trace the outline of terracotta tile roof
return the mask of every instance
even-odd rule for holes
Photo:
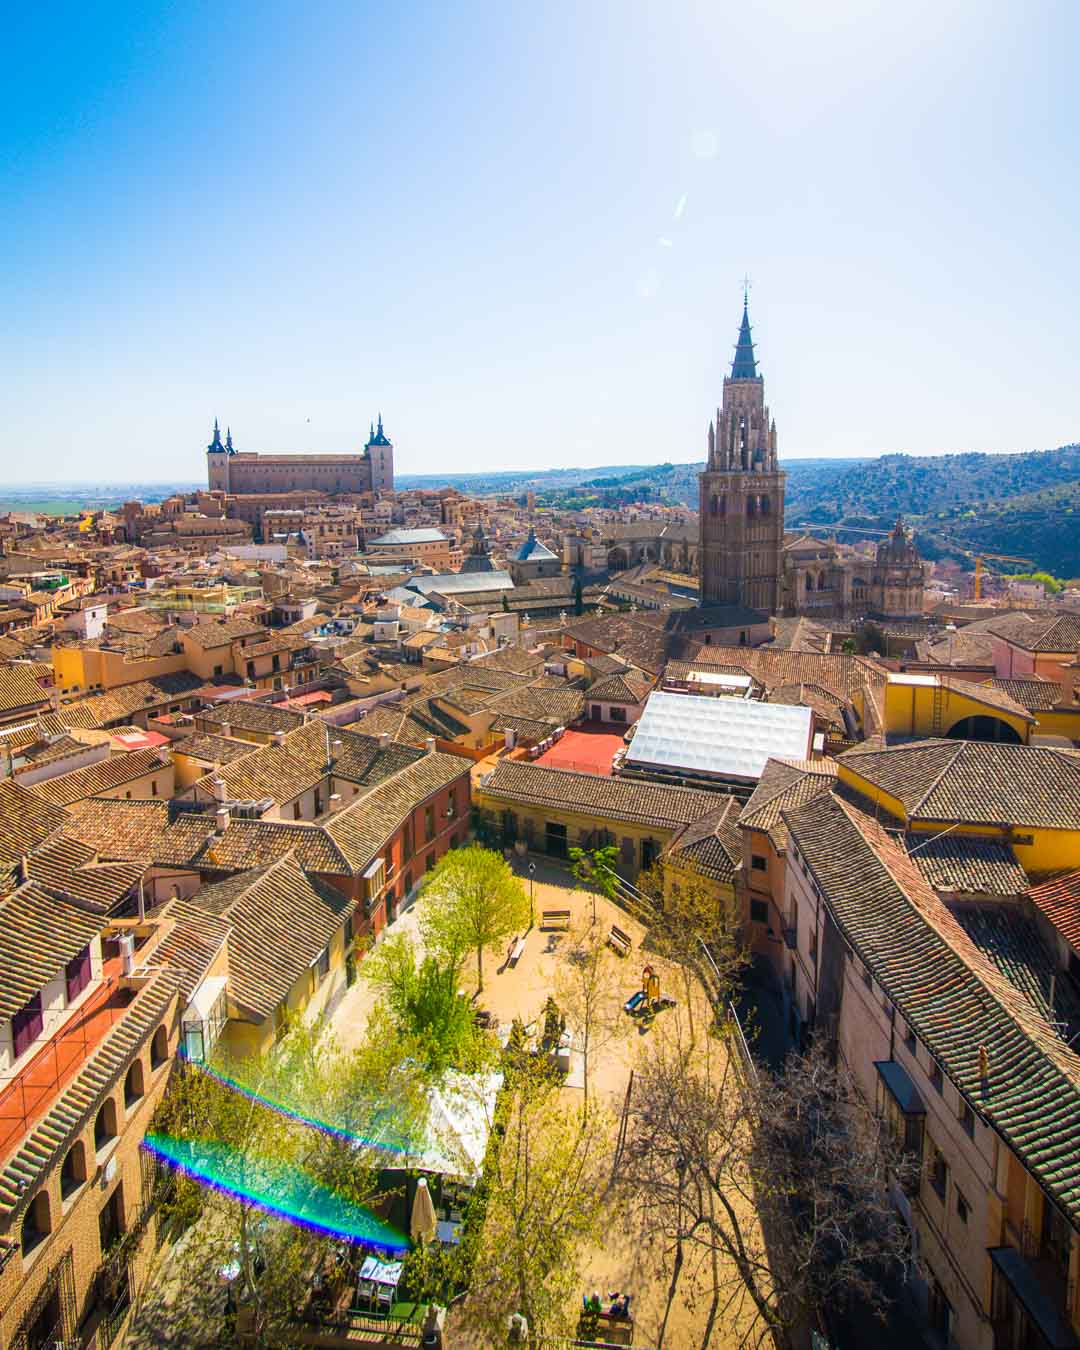
[[[662,614],[651,620],[648,614],[639,614],[632,617],[624,614],[611,614],[572,623],[564,630],[566,636],[606,654],[613,654],[650,675],[658,675],[670,656],[671,635],[664,631],[663,624],[666,616]]]
[[[233,618],[200,622],[183,630],[184,637],[195,645],[205,649],[210,649],[231,644],[235,640],[248,637],[261,636],[265,637],[267,631],[263,626],[243,618]]]
[[[631,671],[624,673],[618,672],[602,677],[589,686],[586,692],[586,700],[635,704],[643,702],[653,687],[653,678]]]
[[[0,717],[7,717],[25,709],[49,704],[49,694],[38,683],[31,672],[24,665],[2,665],[0,669]]]
[[[10,874],[24,855],[64,828],[70,819],[66,810],[42,800],[38,795],[11,780],[0,781],[0,890],[9,889],[12,882]]]
[[[0,745],[14,753],[34,743],[43,737],[63,735],[68,730],[59,717],[53,712],[43,712],[30,720],[18,722],[0,729]]]
[[[232,819],[223,833],[218,833],[214,817],[205,814],[185,812],[178,817],[155,845],[152,861],[157,865],[196,868],[203,871],[240,872],[267,865],[291,853],[306,872],[345,875],[351,871],[349,864],[324,827],[309,823]]]
[[[224,920],[229,927],[229,996],[245,1013],[258,1020],[270,1017],[297,981],[326,948],[333,934],[341,928],[356,903],[335,889],[307,876],[291,854],[273,863],[200,890],[192,901],[197,907]]]
[[[874,752],[844,752],[839,764],[903,802],[909,820],[944,821],[991,825],[1011,824],[1020,826],[1068,829],[1080,829],[1080,757],[1055,748],[943,740],[918,741]]]
[[[95,849],[99,858],[114,860],[128,860],[149,865],[157,842],[169,827],[170,809],[167,802],[154,800],[122,800],[92,797],[72,804],[67,809],[71,832]]]
[[[1008,640],[1020,648],[1034,652],[1051,653],[1075,653],[1080,644],[1080,614],[1067,613],[1059,617],[1041,616],[1033,620],[1026,629],[1021,628],[1010,634]]]
[[[464,777],[467,782],[472,762],[454,754],[436,752],[424,755],[359,797],[331,818],[323,828],[346,858],[353,872],[362,872],[412,811],[439,790]]]
[[[228,941],[230,927],[227,921],[190,901],[173,900],[159,917],[170,919],[174,926],[155,950],[155,962],[174,968],[181,999],[186,1004],[221,948]]]
[[[173,755],[184,755],[215,765],[231,763],[244,756],[253,753],[255,746],[250,742],[242,741],[211,734],[195,734],[173,742]]]
[[[905,840],[907,849],[925,879],[939,892],[956,892],[1005,896],[1020,895],[1027,887],[1028,879],[1009,846],[1002,841],[974,838],[957,834],[933,835],[907,833]]]
[[[139,863],[100,862],[94,848],[66,831],[55,837],[28,855],[26,866],[29,878],[40,882],[55,892],[96,908],[104,914],[116,909],[137,887],[143,868]]]
[[[733,797],[727,797],[719,807],[683,829],[669,845],[665,853],[675,861],[688,864],[706,875],[723,882],[731,882],[741,862],[741,837],[737,828],[739,817],[739,802]]]
[[[1055,710],[1061,702],[1063,692],[1061,684],[1041,678],[1029,679],[996,679],[988,682],[986,686],[1000,691],[1029,711],[1034,712]]]
[[[544,658],[516,647],[509,646],[481,656],[468,664],[468,670],[474,670],[478,667],[482,669],[524,675],[541,672],[544,665]]]
[[[1080,954],[1080,869],[1054,878],[1032,887],[1026,892],[1027,896],[1079,956]]]
[[[1080,1226],[1080,1151],[1076,1147],[1076,1122],[1080,1115],[1080,1057],[1068,1049],[1030,1003],[976,947],[903,850],[871,817],[837,795],[824,796],[786,815],[793,841],[809,864],[843,938],[868,967],[884,991],[974,1109],[992,1125],[1075,1226]],[[980,1046],[988,1051],[990,1071],[985,1082],[980,1076]]]
[[[197,716],[198,722],[212,729],[226,722],[234,729],[271,734],[275,730],[293,731],[304,723],[304,714],[266,703],[237,699],[213,708],[201,710]]]
[[[712,792],[547,768],[529,762],[503,759],[481,786],[482,795],[507,802],[587,813],[599,820],[618,820],[644,824],[667,830],[693,823],[718,807],[718,794]]]
[[[64,806],[122,786],[156,770],[164,769],[172,763],[168,753],[152,748],[113,756],[32,785],[30,790],[53,805]]]
[[[566,726],[580,718],[584,710],[584,698],[579,690],[570,689],[564,686],[560,689],[531,686],[505,692],[487,703],[487,709],[496,714],[496,725],[500,725],[499,720],[503,715],[547,722],[554,726]]]
[[[938,678],[943,688],[983,704],[995,710],[1007,713],[1031,723],[1035,720],[1026,707],[1019,703],[1006,692],[992,684],[976,684],[970,681],[941,674]]]
[[[832,791],[836,781],[837,769],[835,760],[825,759],[803,766],[782,759],[770,758],[754,791],[743,807],[738,824],[745,829],[757,829],[767,832],[776,852],[783,852],[788,846],[788,833],[783,813]]]
[[[224,780],[227,797],[233,800],[258,800],[270,798],[279,803],[289,801],[326,779],[328,741],[340,740],[341,746],[333,755],[333,776],[368,786],[416,759],[422,751],[395,743],[382,747],[377,738],[340,728],[331,728],[317,719],[299,727],[285,736],[282,742],[258,747],[253,753],[222,767],[218,775]],[[196,784],[203,795],[213,796],[210,774]]]
[[[59,895],[33,879],[24,883],[0,901],[0,1018],[10,1018],[24,1006],[28,999],[56,977],[70,961],[100,932],[103,925],[102,915],[91,911]]]
[[[191,694],[203,684],[200,678],[192,673],[183,671],[138,681],[61,706],[56,712],[60,720],[70,727],[92,728],[127,722],[137,713],[164,707],[173,702],[187,701]]]

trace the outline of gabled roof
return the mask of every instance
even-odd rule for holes
[[[739,819],[739,804],[734,797],[724,796],[716,809],[683,829],[670,844],[665,853],[677,863],[686,864],[708,876],[723,882],[730,882],[741,862],[741,838],[737,827]]]
[[[1027,892],[1028,897],[1079,956],[1080,954],[1080,871],[1072,871],[1032,887]]]
[[[1080,829],[1080,756],[1067,751],[1041,747],[941,739],[921,741],[869,752],[848,751],[838,760],[843,769],[901,801],[910,821],[946,821],[999,826],[1003,824],[1060,829]]]
[[[57,806],[64,806],[122,786],[146,775],[169,767],[171,763],[168,754],[152,748],[115,755],[33,784],[30,790],[45,801]]]
[[[515,561],[533,561],[558,560],[558,555],[537,539],[534,529],[530,528],[527,538],[520,547],[515,555]]]
[[[9,888],[3,877],[4,872],[11,873],[25,854],[36,848],[67,825],[69,818],[65,810],[41,799],[37,794],[9,779],[0,781],[0,890]]]
[[[37,881],[28,881],[0,901],[0,1018],[10,1018],[47,984],[61,974],[66,964],[81,952],[103,928],[103,916],[62,897]]]
[[[1076,1122],[1080,1117],[1080,1058],[1065,1046],[1031,1002],[995,969],[940,900],[902,848],[871,817],[837,795],[823,796],[785,816],[793,838],[811,868],[840,932],[973,1108],[995,1128],[1075,1226],[1080,1226],[1080,1151],[1076,1147]],[[981,1078],[980,1046],[986,1049],[990,1074]]]
[[[229,928],[229,996],[243,1012],[260,1021],[271,1016],[303,973],[316,961],[356,904],[348,896],[306,874],[290,854],[267,866],[246,872],[197,892],[192,904],[225,921]]]
[[[653,679],[634,671],[613,673],[601,678],[587,688],[586,699],[634,705],[643,702],[653,687]]]
[[[71,832],[95,850],[100,859],[136,861],[148,866],[157,842],[169,828],[170,812],[169,803],[159,800],[129,800],[93,797],[71,804],[66,810]]]
[[[787,810],[794,809],[819,796],[831,792],[836,782],[837,769],[836,760],[821,759],[808,766],[770,757],[754,790],[743,807],[739,820],[740,828],[762,830],[768,834],[775,850],[780,853],[788,847],[788,833],[783,814]]]

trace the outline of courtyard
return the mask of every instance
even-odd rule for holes
[[[617,993],[620,1006],[641,988],[645,965],[659,977],[661,994],[676,1002],[647,1024],[620,1012],[614,1032],[595,1037],[589,1058],[589,1099],[607,1108],[613,1123],[611,1152],[614,1159],[617,1128],[633,1073],[654,1039],[684,1036],[691,1016],[699,1036],[713,1015],[703,989],[694,981],[689,988],[692,1007],[687,1007],[687,989],[681,969],[649,950],[645,926],[603,896],[578,888],[569,873],[543,857],[515,857],[513,865],[532,894],[533,921],[514,960],[510,959],[518,942],[509,942],[503,954],[485,955],[482,990],[477,992],[475,959],[465,964],[461,986],[487,1014],[504,1042],[515,1019],[537,1031],[548,996],[558,997],[559,972],[577,941],[595,927],[606,938],[614,926],[629,939],[629,951],[611,962],[622,975]],[[602,1300],[616,1291],[631,1294],[636,1347],[658,1346],[671,1276],[671,1251],[644,1247],[616,1218],[602,1246],[586,1252],[582,1267],[581,1295],[598,1291]],[[667,1316],[662,1344],[671,1350],[700,1345],[709,1299],[711,1271],[704,1251],[688,1250],[676,1297]],[[358,1043],[375,995],[361,975],[336,1008],[332,1020],[336,1035],[347,1044]],[[566,1100],[580,1106],[585,1095],[580,1030],[568,1022],[572,1043],[570,1071],[561,1090]],[[747,1327],[741,1318],[732,1314],[713,1331],[709,1344],[722,1349],[742,1344]],[[406,930],[417,940],[424,903],[423,893],[388,931]],[[567,912],[566,928],[554,930],[542,922],[545,912]],[[453,1345],[480,1350],[481,1342],[454,1328]]]

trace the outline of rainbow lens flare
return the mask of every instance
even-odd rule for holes
[[[198,1181],[225,1194],[248,1201],[268,1213],[314,1231],[354,1243],[363,1243],[383,1252],[399,1254],[408,1250],[410,1242],[401,1232],[372,1214],[369,1210],[329,1189],[301,1169],[268,1158],[246,1155],[224,1143],[208,1140],[184,1140],[166,1134],[146,1134],[142,1145],[167,1164]]]
[[[399,1132],[393,1131],[391,1110],[385,1109],[380,1118],[373,1121],[364,1133],[308,1115],[279,1098],[269,1096],[205,1063],[199,1063],[198,1070],[252,1101],[301,1124],[349,1141],[392,1153],[403,1154],[409,1151],[407,1142]],[[379,1138],[382,1126],[389,1126],[391,1134]]]

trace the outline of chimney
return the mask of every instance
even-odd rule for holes
[[[226,800],[226,785],[224,779],[217,775],[210,780],[210,788],[216,801],[223,802]]]
[[[230,813],[227,807],[221,806],[215,812],[215,830],[218,835],[223,835],[226,831],[230,822]]]
[[[979,1069],[980,1079],[984,1085],[989,1077],[989,1057],[987,1048],[985,1044],[980,1044],[979,1049]]]
[[[273,744],[280,746],[284,744],[286,732],[281,729],[277,729],[272,732]]]
[[[390,744],[391,738],[390,733],[384,731],[379,733],[377,738],[380,748],[385,748]]]
[[[430,754],[436,752],[436,739],[433,737],[427,737],[425,741],[425,746],[426,752]]]
[[[231,737],[231,724],[227,721],[226,721],[219,724],[219,734],[223,737],[227,738]]]

